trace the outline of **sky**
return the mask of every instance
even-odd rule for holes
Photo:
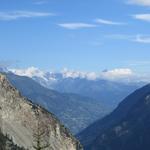
[[[67,68],[77,70],[98,72],[106,69],[111,70],[119,68],[124,68],[133,70],[139,73],[150,73],[150,0],[0,0],[0,62],[12,65],[11,67],[22,68],[26,68],[32,66],[46,70],[59,70],[63,68]]]

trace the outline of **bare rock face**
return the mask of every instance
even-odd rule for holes
[[[33,148],[36,144],[38,137],[36,136],[40,135],[40,130],[43,137],[40,137],[41,142],[44,146],[46,142],[47,146],[48,145],[46,149],[49,150],[82,150],[82,146],[80,144],[72,135],[57,119],[54,115],[48,112],[39,106],[33,104],[28,100],[24,97],[23,98],[18,90],[17,90],[12,86],[10,84],[6,78],[6,76],[2,74],[0,74],[0,126],[3,133],[9,135],[17,145],[22,146],[27,149],[32,150]]]

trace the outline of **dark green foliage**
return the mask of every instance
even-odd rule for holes
[[[51,130],[47,127],[49,127],[48,122],[42,121],[42,116],[41,118],[40,114],[38,110],[36,112],[37,118],[37,122],[36,127],[33,129],[34,133],[33,131],[33,136],[34,140],[33,147],[35,150],[43,150],[48,148],[50,149],[49,139],[50,131],[48,130]]]
[[[3,135],[1,131],[0,132],[0,149],[4,150],[4,147],[5,149],[7,139],[6,136]]]

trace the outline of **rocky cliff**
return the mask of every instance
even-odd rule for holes
[[[46,133],[46,135],[40,138],[42,144],[48,143],[47,150],[78,150],[82,149],[81,145],[64,126],[59,122],[55,116],[39,106],[35,105],[28,100],[24,97],[21,96],[20,92],[11,85],[8,81],[5,75],[1,74],[0,75],[0,124],[3,134],[8,134],[13,140],[17,145],[22,146],[31,150],[32,150],[38,139],[37,135],[45,135],[42,133]],[[41,134],[39,133],[41,130]]]

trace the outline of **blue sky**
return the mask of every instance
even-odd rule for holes
[[[149,72],[150,68],[150,28],[149,30],[150,22],[150,0],[21,0],[0,0],[0,60],[13,62],[18,67],[26,67],[33,66],[48,70],[59,70],[65,67],[71,69],[89,71],[100,71],[104,69],[125,68],[130,68],[138,72]]]

